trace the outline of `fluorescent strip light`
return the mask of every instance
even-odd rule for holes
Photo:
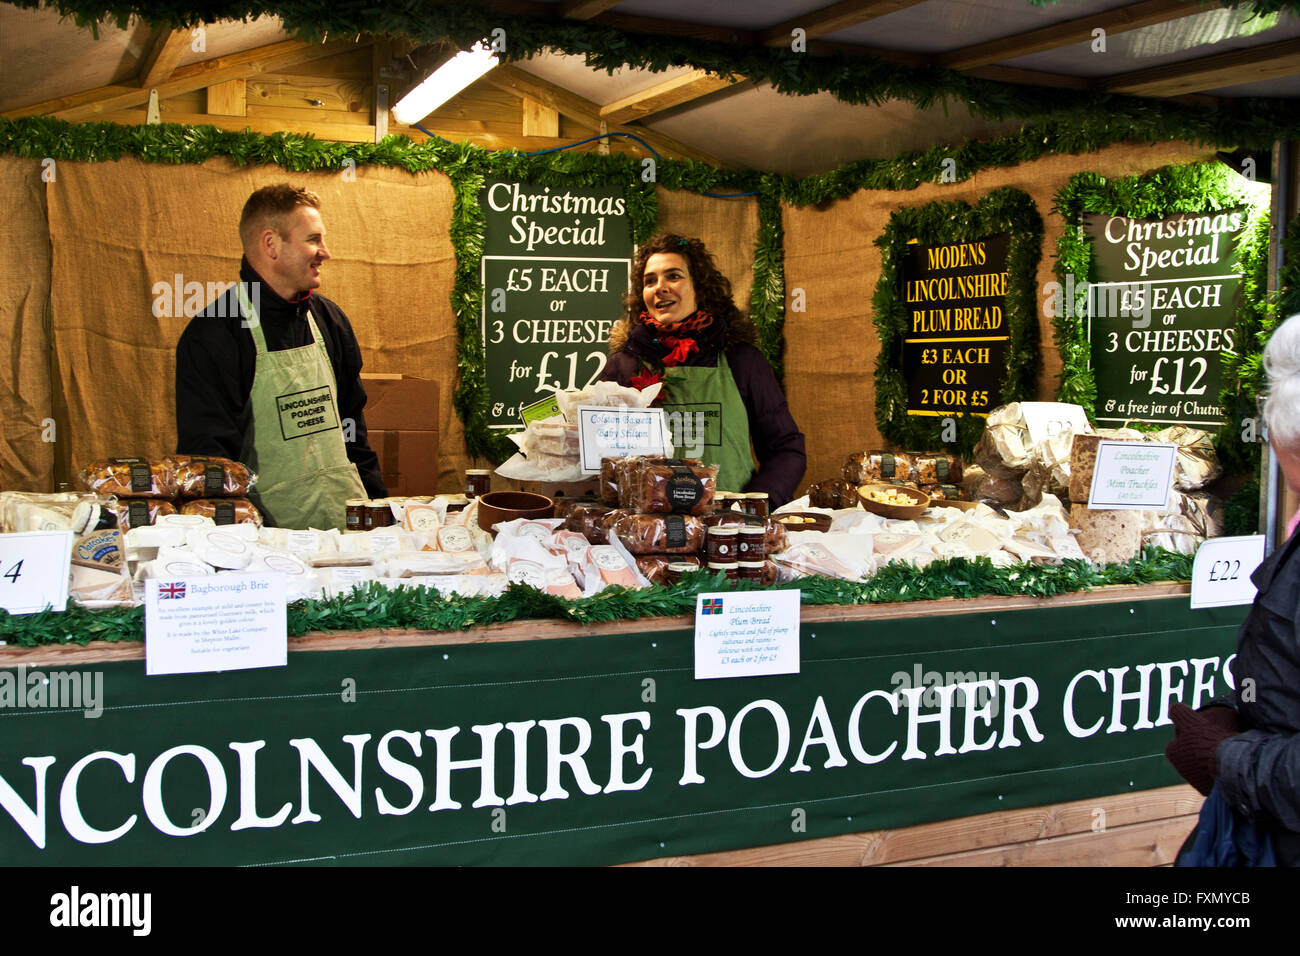
[[[392,115],[397,122],[406,125],[418,122],[485,74],[497,64],[497,57],[481,42],[471,50],[459,52],[412,90],[392,109]]]

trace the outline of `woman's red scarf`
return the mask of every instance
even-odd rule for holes
[[[645,312],[641,312],[641,320],[655,335],[657,341],[667,350],[660,360],[660,364],[665,368],[684,364],[690,356],[699,351],[699,344],[695,336],[681,334],[702,331],[713,323],[713,315],[698,309],[693,315],[676,323],[664,324],[658,322]],[[630,379],[630,385],[642,389],[663,380],[662,370],[649,370]]]

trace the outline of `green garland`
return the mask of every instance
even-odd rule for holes
[[[1009,289],[1006,296],[1007,368],[999,381],[992,405],[1034,399],[1039,358],[1036,289],[1036,271],[1041,254],[1042,220],[1030,195],[1009,187],[991,192],[973,208],[961,201],[939,202],[896,211],[876,243],[881,249],[882,269],[872,302],[881,347],[876,366],[876,415],[881,434],[898,447],[917,450],[937,447],[936,419],[907,415],[907,383],[903,373],[903,343],[911,315],[902,294],[902,270],[911,240],[926,244],[971,241],[1002,233],[1011,234],[1008,258]],[[983,432],[984,421],[978,416],[959,414],[955,449],[968,455]]]
[[[784,239],[782,212],[779,199],[770,191],[759,195],[758,207],[759,219],[758,234],[755,245],[749,315],[759,332],[758,346],[772,366],[778,381],[783,381],[784,329],[785,310]]]
[[[591,598],[568,600],[514,584],[500,597],[443,596],[425,586],[391,591],[376,583],[359,586],[348,594],[321,601],[295,601],[287,607],[288,636],[385,628],[405,628],[428,631],[454,631],[520,620],[557,619],[578,625],[692,614],[698,593],[722,590],[761,590],[752,582],[727,582],[724,575],[701,570],[687,574],[678,585],[634,590],[612,587]],[[988,558],[939,560],[920,570],[906,563],[890,563],[863,583],[820,577],[802,579],[782,589],[799,589],[803,605],[877,604],[974,597],[984,595],[1048,597],[1107,586],[1190,580],[1192,557],[1151,548],[1126,563],[1102,566],[1071,560],[1054,567],[1026,564],[997,569]],[[0,641],[19,646],[144,641],[144,608],[91,611],[70,605],[67,611],[14,616],[0,610]]]
[[[1056,117],[1076,122],[1091,114],[1123,118],[1146,133],[1144,139],[1228,140],[1234,146],[1264,147],[1277,138],[1294,138],[1300,115],[1294,102],[1259,98],[1238,100],[1225,110],[1090,91],[1035,87],[975,78],[949,69],[910,66],[868,56],[807,54],[790,48],[742,45],[679,36],[638,34],[601,23],[560,19],[549,6],[535,17],[491,12],[472,0],[433,4],[420,0],[402,0],[386,4],[343,4],[322,0],[227,0],[195,6],[170,0],[6,0],[19,8],[52,7],[84,27],[111,19],[124,29],[133,14],[154,25],[193,26],[201,22],[248,19],[267,14],[280,17],[289,31],[301,37],[404,36],[423,43],[449,39],[465,49],[498,31],[506,46],[498,55],[514,61],[549,51],[583,57],[589,67],[610,72],[625,67],[656,72],[687,65],[715,74],[769,82],[776,91],[790,96],[830,93],[846,103],[878,105],[893,100],[907,101],[923,109],[955,102],[988,119]],[[1294,0],[1262,0],[1273,5]]]
[[[1143,175],[1109,180],[1091,171],[1074,175],[1055,196],[1053,208],[1068,224],[1058,242],[1056,274],[1062,289],[1075,288],[1075,301],[1064,305],[1053,318],[1055,341],[1063,363],[1058,400],[1082,405],[1092,419],[1096,398],[1096,382],[1090,367],[1090,348],[1086,332],[1088,284],[1094,278],[1091,245],[1083,233],[1082,222],[1085,213],[1125,216],[1142,219],[1161,219],[1177,213],[1201,213],[1248,205],[1253,211],[1234,256],[1242,275],[1242,307],[1236,324],[1239,347],[1256,340],[1266,317],[1267,205],[1261,206],[1246,181],[1220,162],[1166,167]],[[1223,403],[1234,410],[1243,401],[1253,402],[1251,353],[1243,347],[1241,360],[1225,362]],[[1236,433],[1236,425],[1221,432],[1220,441],[1230,446]],[[1229,460],[1237,454],[1229,449]]]

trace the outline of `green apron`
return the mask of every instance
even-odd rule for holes
[[[270,525],[294,529],[346,528],[346,499],[368,497],[355,465],[348,460],[339,419],[334,372],[313,314],[307,310],[312,343],[300,348],[269,352],[259,318],[240,282],[239,299],[256,346],[256,365],[250,396],[251,417],[244,434],[242,459],[258,476],[256,488],[249,496]]]
[[[676,366],[665,368],[663,407],[666,411],[676,455],[680,457],[698,457],[706,463],[719,465],[718,490],[741,492],[753,477],[754,469],[747,412],[724,355],[719,353],[717,367]]]

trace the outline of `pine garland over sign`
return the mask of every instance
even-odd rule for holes
[[[300,37],[404,36],[423,43],[449,39],[464,50],[485,39],[496,38],[499,57],[518,61],[547,51],[583,57],[589,68],[611,72],[626,67],[657,72],[687,65],[718,75],[769,83],[777,92],[791,96],[830,93],[846,103],[877,105],[898,99],[925,109],[957,103],[990,120],[1057,118],[1069,124],[1103,116],[1119,118],[1144,132],[1136,137],[1147,141],[1185,138],[1235,147],[1266,147],[1275,139],[1298,138],[1300,118],[1293,101],[1260,98],[1240,99],[1221,111],[1210,107],[1144,99],[1099,91],[1036,87],[983,79],[937,67],[917,67],[864,55],[840,54],[814,55],[783,46],[746,45],[659,34],[641,34],[605,24],[562,19],[555,5],[538,5],[538,17],[493,12],[470,0],[434,4],[421,0],[404,0],[383,4],[343,4],[326,0],[215,0],[197,7],[172,0],[6,0],[19,8],[52,7],[84,27],[111,20],[124,30],[133,14],[156,26],[196,26],[202,22],[248,19],[268,14],[280,17],[289,31]],[[1275,7],[1295,0],[1260,0]]]
[[[1179,213],[1196,214],[1249,205],[1253,210],[1234,258],[1243,277],[1242,298],[1235,339],[1241,352],[1240,359],[1225,361],[1223,402],[1226,408],[1235,409],[1243,402],[1252,407],[1258,384],[1258,359],[1251,358],[1267,319],[1266,290],[1268,207],[1259,203],[1259,191],[1222,163],[1198,163],[1163,168],[1144,175],[1110,180],[1093,172],[1078,173],[1054,197],[1054,208],[1068,223],[1057,246],[1056,274],[1063,296],[1048,303],[1063,368],[1058,400],[1082,405],[1091,419],[1096,401],[1096,382],[1090,367],[1090,346],[1087,338],[1088,284],[1094,276],[1091,246],[1081,227],[1085,214],[1116,215],[1142,219],[1161,219]],[[1229,447],[1241,441],[1231,420],[1217,440],[1229,462],[1242,457],[1240,451]]]
[[[727,590],[768,590],[752,582],[728,582],[723,574],[699,570],[686,574],[677,585],[631,590],[614,586],[589,599],[567,600],[515,583],[500,597],[444,596],[426,586],[390,590],[377,583],[362,584],[347,594],[320,601],[295,601],[287,607],[287,632],[292,638],[311,633],[403,628],[426,631],[454,631],[527,619],[555,619],[579,625],[691,614],[698,594]],[[804,605],[896,603],[989,595],[1047,597],[1113,585],[1129,585],[1190,580],[1192,557],[1147,547],[1138,557],[1122,564],[1099,566],[1073,559],[1056,566],[1025,564],[997,569],[988,558],[939,560],[920,570],[902,561],[888,564],[863,583],[819,577],[803,578],[780,589],[799,589]],[[67,611],[16,615],[0,610],[0,640],[21,647],[92,642],[139,642],[144,640],[144,610],[140,607],[91,611],[70,604]]]
[[[908,385],[903,373],[903,346],[911,314],[902,292],[902,268],[911,241],[927,244],[968,242],[1003,233],[1011,234],[1007,266],[1009,279],[1004,318],[1009,339],[1006,352],[1007,364],[992,401],[993,407],[1013,401],[1032,400],[1036,394],[1036,378],[1039,361],[1036,289],[1036,272],[1041,253],[1043,222],[1030,195],[1009,187],[992,191],[973,208],[961,201],[932,203],[895,212],[876,244],[881,248],[882,270],[872,302],[880,346],[876,369],[876,415],[881,434],[897,447],[919,450],[937,447],[941,443],[937,418],[908,415]],[[969,455],[984,430],[984,418],[971,415],[957,415],[956,451]]]

